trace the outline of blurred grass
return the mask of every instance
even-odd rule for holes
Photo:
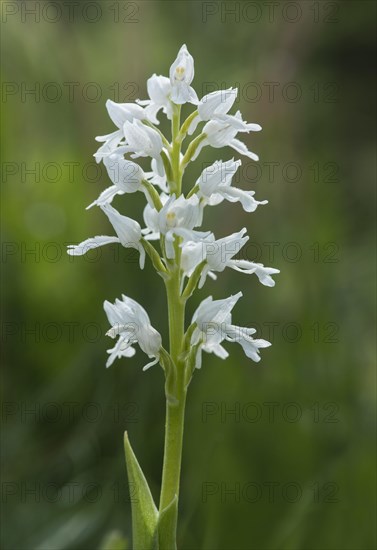
[[[270,202],[249,217],[238,204],[209,209],[205,224],[221,237],[245,226],[263,254],[258,260],[281,269],[275,289],[262,287],[255,278],[227,271],[194,298],[190,312],[207,293],[219,298],[242,289],[244,298],[235,311],[235,323],[260,327],[259,334],[268,339],[270,323],[276,323],[271,348],[263,353],[261,364],[253,365],[235,345],[226,363],[208,355],[192,383],[188,403],[181,501],[180,549],[331,550],[370,550],[375,547],[375,484],[374,253],[375,81],[373,75],[375,6],[367,1],[338,3],[337,22],[324,22],[328,3],[320,3],[320,21],[314,24],[311,3],[300,2],[303,16],[293,24],[282,17],[283,2],[279,4],[271,24],[264,6],[258,23],[221,16],[221,10],[203,22],[203,2],[137,2],[137,23],[113,23],[109,3],[101,3],[103,16],[94,24],[77,15],[70,24],[65,16],[57,24],[10,15],[2,27],[3,81],[17,86],[56,83],[64,92],[56,103],[15,93],[2,99],[3,288],[3,459],[3,549],[95,549],[113,529],[130,538],[130,513],[121,434],[126,428],[157,499],[161,472],[164,418],[162,373],[156,368],[142,374],[140,353],[105,370],[107,340],[97,332],[108,328],[101,304],[125,292],[146,306],[153,323],[168,341],[164,290],[148,265],[142,274],[126,250],[104,249],[97,261],[65,256],[64,246],[111,229],[100,212],[83,210],[109,181],[84,169],[96,148],[94,136],[113,130],[104,105],[120,84],[122,102],[146,96],[145,80],[154,72],[165,75],[182,42],[186,42],[196,61],[195,86],[200,96],[211,82],[226,87],[239,83],[241,92],[238,104],[246,120],[261,123],[263,132],[244,139],[260,156],[261,177],[250,183],[255,168],[245,160],[239,186],[256,189],[256,197]],[[124,213],[136,217],[142,210],[142,197],[130,195],[115,202]],[[285,483],[298,483],[304,493],[297,502],[289,503],[282,493]],[[281,92],[289,81],[300,85],[302,99],[289,103]],[[232,151],[207,150],[200,159],[204,163],[231,158]],[[281,411],[292,401],[303,411],[299,421],[289,423]],[[264,492],[254,504],[241,491],[250,483],[258,483]],[[99,101],[86,101],[81,92],[90,81],[103,93]],[[62,167],[62,176],[54,183],[42,173],[48,162]],[[298,182],[287,182],[286,163],[296,163],[303,171]],[[258,405],[264,413],[258,422],[247,421],[250,402]],[[22,162],[29,169],[41,164],[41,181],[22,173]],[[187,171],[187,187],[196,179],[202,167],[201,161]],[[264,90],[259,101],[250,101],[250,81]],[[204,483],[213,483],[218,492],[203,501]],[[66,82],[77,82],[73,102],[67,97]],[[278,83],[274,100],[269,102],[267,82]],[[213,404],[217,412],[203,421],[205,403]],[[240,500],[221,491],[240,486]],[[276,403],[275,416],[270,422],[266,403]],[[66,163],[80,163],[70,179]],[[295,340],[291,323],[296,323],[303,334]],[[225,411],[240,406],[239,420]],[[298,262],[288,261],[297,248],[302,254]],[[268,489],[270,483],[278,483],[270,503]],[[277,163],[275,175],[270,182],[269,163]],[[325,502],[334,486],[337,502]],[[20,414],[26,408],[37,407],[35,414]],[[75,403],[72,418],[68,416],[69,402]],[[328,422],[331,411],[338,422]],[[276,243],[273,258],[270,243]]]

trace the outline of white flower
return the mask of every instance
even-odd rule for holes
[[[232,318],[231,313],[234,306],[242,295],[242,291],[235,295],[223,300],[214,300],[211,296],[202,301],[193,316],[192,322],[197,324],[191,339],[191,345],[198,345],[198,351],[196,359],[196,367],[201,368],[201,350],[214,354],[223,359],[227,358],[229,354],[221,344],[224,340],[232,342],[238,342],[243,348],[245,354],[256,362],[260,361],[259,348],[269,347],[271,342],[261,339],[254,339],[250,336],[255,333],[255,329],[237,326],[232,324]]]
[[[194,62],[193,58],[188,51],[186,45],[183,45],[179,51],[176,59],[173,63],[170,68],[171,98],[172,101],[177,104],[183,104],[187,102],[197,104],[198,100],[196,92],[190,85],[194,77]]]
[[[140,252],[140,268],[143,269],[145,262],[145,251],[141,243],[142,234],[140,225],[134,220],[122,215],[109,204],[104,204],[100,206],[108,217],[118,237],[101,236],[97,236],[86,240],[77,245],[69,245],[67,252],[70,255],[84,255],[88,250],[112,243],[118,242],[127,248],[134,248]]]
[[[169,231],[174,230],[188,229],[189,230],[193,229],[198,223],[200,215],[199,200],[195,195],[187,199],[181,194],[177,199],[174,193],[169,198],[163,206],[159,213],[158,220],[159,229],[162,234],[166,235]]]
[[[100,206],[107,203],[111,203],[115,195],[122,195],[126,193],[132,193],[142,189],[142,181],[146,177],[140,166],[133,162],[125,159],[121,151],[122,147],[117,150],[106,157],[105,157],[103,161],[113,185],[104,190],[96,200],[87,207],[88,209],[95,205]]]
[[[156,169],[159,176],[164,176],[164,170],[162,160],[160,154],[163,148],[163,144],[160,134],[155,130],[147,126],[138,120],[134,120],[133,123],[126,121],[123,127],[124,133],[126,140],[126,148],[127,152],[133,152],[132,158],[145,157],[150,156],[156,160]]]
[[[139,343],[140,348],[151,358],[154,356],[155,360],[143,367],[144,371],[159,361],[159,351],[161,347],[161,336],[152,326],[149,318],[146,312],[142,306],[132,299],[122,295],[122,301],[116,298],[115,305],[105,300],[104,308],[112,328],[106,334],[112,338],[120,336],[114,348],[108,350],[109,357],[105,367],[109,367],[116,359],[124,356],[129,357],[134,355],[135,351],[131,346],[135,343]]]
[[[148,120],[155,124],[159,124],[157,117],[158,112],[162,109],[170,121],[172,117],[172,107],[170,99],[172,89],[170,79],[164,76],[154,74],[147,80],[147,89],[150,100],[136,100],[139,105],[145,106],[145,114]]]
[[[267,204],[268,200],[258,201],[253,198],[255,192],[242,190],[231,186],[232,179],[238,168],[241,164],[240,160],[235,161],[232,159],[225,162],[221,161],[217,161],[210,166],[204,169],[196,183],[199,187],[199,196],[204,200],[204,204],[215,205],[221,203],[224,199],[230,202],[240,202],[246,212],[252,212],[256,210],[257,206]]]
[[[210,242],[203,242],[206,263],[201,274],[201,276],[198,287],[202,288],[206,279],[207,275],[209,275],[216,280],[216,275],[212,272],[222,272],[227,266],[232,267],[232,257],[239,252],[249,238],[248,236],[244,236],[247,231],[244,227],[240,232],[231,234],[230,236]]]
[[[213,243],[215,239],[213,233],[210,233],[205,239],[197,241],[190,241],[186,242],[181,245],[182,249],[181,260],[181,267],[183,271],[185,276],[190,276],[198,265],[206,259],[206,249],[207,243]],[[212,277],[212,272],[208,275]]]
[[[191,160],[195,160],[203,147],[209,145],[215,148],[220,148],[229,146],[241,154],[246,156],[255,161],[259,161],[259,157],[254,153],[248,150],[245,144],[237,139],[236,136],[239,132],[244,133],[248,133],[251,131],[261,131],[261,125],[243,122],[240,110],[234,116],[225,114],[219,115],[214,119],[207,122],[203,129],[202,133],[206,136],[199,144]]]
[[[95,137],[96,141],[103,142],[103,144],[94,155],[98,163],[107,155],[114,151],[124,137],[123,130],[123,126],[126,121],[132,122],[135,118],[141,120],[146,118],[143,108],[132,103],[126,103],[120,104],[116,103],[111,100],[107,100],[106,105],[107,110],[110,117],[119,130],[106,135]]]
[[[217,148],[227,146],[257,162],[258,156],[237,138],[238,134],[261,130],[261,126],[243,120],[240,111],[233,115],[229,114],[236,101],[238,90],[232,88],[207,93],[200,101],[192,85],[194,74],[194,59],[183,44],[169,70],[169,78],[154,73],[147,81],[148,99],[127,103],[106,102],[107,111],[116,128],[113,132],[95,138],[101,144],[94,156],[98,162],[103,161],[112,184],[87,208],[98,205],[106,215],[116,232],[113,236],[99,235],[67,248],[68,254],[74,256],[82,255],[92,249],[112,243],[137,250],[141,269],[143,269],[147,251],[156,270],[177,292],[174,300],[169,294],[169,324],[176,322],[173,310],[178,299],[182,303],[191,296],[196,286],[202,288],[208,276],[214,279],[228,267],[242,273],[255,274],[263,285],[274,287],[273,276],[280,271],[245,259],[234,259],[248,240],[246,228],[218,240],[210,231],[199,231],[205,206],[214,206],[225,200],[240,203],[247,213],[268,202],[254,199],[254,191],[240,189],[231,185],[232,181],[242,161],[217,161],[203,170],[187,198],[181,192],[181,182],[188,163],[197,158],[202,148],[206,146]],[[194,314],[191,325],[183,337],[181,359],[187,351],[188,358],[184,373],[186,382],[192,373],[193,362],[200,369],[202,351],[215,354],[224,359],[229,355],[223,345],[225,341],[238,342],[247,356],[256,361],[260,361],[259,350],[271,344],[265,340],[251,338],[256,329],[232,325],[232,309],[242,295],[240,292],[223,300],[214,300],[211,296],[202,301]],[[103,307],[112,326],[106,335],[117,339],[114,347],[108,351],[107,368],[117,358],[134,356],[136,342],[153,361],[145,366],[144,370],[158,362],[163,354],[162,365],[166,371],[170,393],[170,368],[174,369],[175,355],[171,359],[161,344],[161,335],[152,327],[146,311],[135,301],[123,295],[113,303],[106,301]],[[119,213],[111,204],[115,196],[138,192],[146,194],[147,202],[144,212],[145,228],[141,228],[138,222]],[[172,138],[167,139],[157,127],[161,110],[172,122]],[[195,104],[195,111],[180,125],[180,106],[187,103]],[[204,126],[202,132],[182,151],[182,141],[194,133],[200,121]],[[150,157],[150,171],[145,171],[137,164],[125,158],[126,153],[130,159]],[[160,240],[160,251],[145,241]]]
[[[165,245],[167,258],[171,259],[175,257],[174,242],[176,236],[181,237],[183,242],[200,240],[209,235],[209,232],[203,232],[195,231],[193,228],[200,224],[202,214],[198,198],[195,194],[187,200],[182,194],[178,198],[173,194],[169,198],[162,196],[163,208],[158,212],[148,204],[144,211],[144,219],[148,229],[142,233],[151,233],[145,238],[154,239],[159,238],[160,234],[165,235]]]
[[[221,115],[227,114],[233,105],[237,96],[238,90],[230,88],[228,89],[215,91],[208,94],[201,99],[198,105],[198,114],[192,121],[188,130],[188,134],[191,135],[196,130],[197,126],[200,121],[208,121]]]
[[[207,239],[200,242],[187,242],[182,247],[182,268],[186,276],[189,276],[199,264],[205,260],[206,262],[203,268],[199,282],[197,287],[202,288],[208,274],[213,279],[218,278],[214,272],[222,272],[227,267],[246,274],[256,274],[262,284],[266,286],[272,287],[276,284],[271,275],[281,272],[277,269],[265,267],[261,264],[245,260],[233,259],[233,256],[239,252],[249,239],[245,234],[247,230],[244,228],[238,232],[221,239],[215,240],[212,233]]]

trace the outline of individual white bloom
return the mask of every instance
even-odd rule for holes
[[[208,236],[209,232],[204,232],[194,231],[194,227],[198,226],[201,221],[201,210],[198,197],[194,195],[187,200],[182,194],[177,199],[173,193],[169,198],[158,213],[156,227],[157,231],[165,236],[165,245],[167,258],[171,259],[175,257],[174,242],[176,236],[182,238],[182,242],[191,241],[196,241]]]
[[[232,179],[241,164],[242,164],[240,160],[235,161],[232,159],[225,162],[220,160],[215,162],[211,165],[206,167],[202,172],[196,183],[199,187],[201,196],[207,199],[208,204],[214,202],[217,204],[223,200],[222,196],[218,192],[218,188],[222,186],[227,187],[231,185]]]
[[[189,241],[181,245],[182,250],[181,259],[181,267],[183,271],[185,276],[190,276],[198,265],[206,259],[206,247],[207,243],[211,243],[215,241],[214,233],[210,233],[205,239],[195,242],[193,241]],[[213,276],[210,272],[208,276]]]
[[[176,59],[171,66],[169,74],[171,86],[171,100],[176,104],[183,104],[187,102],[197,104],[198,100],[196,92],[190,85],[194,77],[194,62],[193,58],[188,51],[186,45],[183,45],[179,51]]]
[[[148,120],[154,124],[159,124],[157,117],[158,112],[162,109],[170,121],[172,117],[172,107],[170,99],[172,89],[170,79],[164,76],[154,74],[147,80],[147,89],[150,100],[136,100],[138,104],[145,107],[145,114]]]
[[[207,274],[213,279],[218,279],[213,271],[223,271],[228,264],[229,259],[238,252],[245,242],[249,239],[243,236],[246,231],[246,227],[240,232],[234,234],[222,239],[216,240],[212,232],[204,239],[196,242],[190,241],[182,244],[181,266],[185,276],[190,276],[199,264],[206,261],[199,282],[199,288],[202,288]]]
[[[215,148],[220,148],[229,146],[241,154],[246,156],[255,161],[259,161],[259,157],[254,153],[248,150],[245,144],[235,137],[239,132],[244,133],[248,133],[251,131],[259,131],[262,129],[260,125],[243,121],[239,110],[234,116],[225,114],[219,115],[214,119],[207,122],[203,129],[202,133],[206,136],[199,144],[191,160],[195,160],[203,147],[209,145]]]
[[[95,205],[100,206],[107,203],[111,203],[115,195],[122,195],[126,193],[132,193],[141,190],[143,190],[142,183],[146,176],[140,166],[133,162],[125,159],[121,151],[120,147],[117,151],[104,158],[104,164],[106,168],[113,185],[104,190],[96,200],[87,207],[88,209]]]
[[[235,161],[232,159],[226,162],[220,161],[216,161],[210,166],[205,168],[198,179],[196,183],[199,187],[199,194],[204,204],[215,205],[221,203],[224,199],[230,202],[240,202],[246,212],[254,212],[260,203],[263,205],[268,203],[267,199],[263,201],[258,201],[253,198],[255,191],[247,191],[237,188],[231,186],[232,179],[238,168],[241,164],[240,160]]]
[[[196,359],[196,367],[200,369],[201,363],[201,350],[214,354],[223,359],[227,358],[229,354],[222,345],[222,341],[238,342],[243,348],[246,355],[250,358],[257,362],[260,360],[259,349],[270,346],[270,342],[262,339],[254,339],[250,336],[255,333],[255,329],[237,326],[232,324],[232,317],[231,313],[234,306],[242,295],[242,291],[235,295],[223,300],[214,300],[211,296],[202,301],[193,316],[192,322],[197,324],[191,339],[191,345],[198,345],[198,351]]]
[[[142,306],[132,299],[122,295],[122,300],[116,299],[114,304],[107,301],[104,302],[104,308],[112,328],[106,334],[112,338],[120,336],[114,348],[108,350],[109,357],[105,367],[109,367],[115,359],[124,356],[129,357],[134,355],[135,351],[131,346],[138,342],[140,347],[150,358],[156,358],[152,362],[143,367],[143,371],[147,369],[158,362],[161,345],[161,335],[152,326],[147,313]]]
[[[120,104],[116,103],[111,100],[107,100],[106,105],[107,110],[110,117],[119,130],[106,135],[95,137],[96,141],[103,143],[94,155],[98,163],[107,155],[114,151],[121,142],[124,137],[123,126],[126,121],[132,122],[135,119],[142,120],[146,118],[144,110],[141,106],[131,103],[126,103]]]
[[[160,154],[163,148],[163,144],[160,134],[155,130],[147,126],[138,120],[134,120],[133,123],[126,121],[123,128],[126,141],[126,148],[128,152],[133,152],[132,158],[145,157],[153,157],[156,161],[156,169],[159,176],[163,176],[164,172],[163,163]]]
[[[228,267],[240,272],[247,274],[251,274],[255,273],[262,284],[266,286],[272,287],[276,284],[271,275],[281,272],[277,269],[266,267],[262,264],[246,260],[232,259],[239,252],[250,238],[245,234],[247,230],[244,227],[242,230],[216,241],[212,233],[204,240],[197,242],[188,242],[182,245],[182,251],[181,266],[186,276],[190,276],[194,270],[201,262],[205,261],[197,287],[202,288],[206,279],[207,275],[216,280],[217,278],[215,272],[222,272]]]
[[[225,338],[226,334],[224,327],[226,322],[231,323],[231,311],[238,300],[242,295],[241,291],[237,294],[225,299],[213,301],[212,295],[203,300],[195,312],[192,319],[192,323],[196,323],[196,327],[192,335],[191,342],[192,345],[200,344],[201,349],[209,353],[214,353],[218,356],[224,359],[229,355],[221,344]],[[199,352],[198,357],[202,356]],[[200,368],[197,362],[197,368]]]
[[[200,214],[199,201],[198,197],[194,195],[188,199],[181,195],[177,198],[173,193],[163,206],[159,213],[158,222],[160,232],[165,235],[172,229],[186,229],[191,230],[197,225]]]
[[[237,96],[238,90],[230,88],[228,89],[215,91],[208,94],[201,99],[198,105],[198,115],[194,118],[189,127],[188,132],[191,135],[196,129],[199,122],[204,121],[208,121],[221,115],[227,114],[235,102]]]
[[[104,204],[100,206],[108,217],[118,237],[98,236],[88,239],[77,245],[69,245],[67,251],[69,255],[84,255],[88,250],[119,241],[125,248],[134,248],[140,252],[140,268],[143,269],[145,262],[145,251],[141,243],[142,234],[140,225],[134,220],[122,215],[109,204]]]
[[[200,288],[202,288],[206,279],[207,275],[209,275],[216,280],[216,276],[213,272],[223,272],[227,266],[232,267],[232,257],[239,252],[249,238],[248,236],[244,236],[248,229],[244,228],[239,232],[234,233],[227,237],[209,242],[202,242],[203,245],[206,262],[203,268],[198,286]]]
[[[142,231],[146,239],[151,240],[159,239],[161,234],[165,236],[165,245],[167,258],[172,259],[175,257],[174,242],[176,236],[181,237],[183,243],[189,241],[200,241],[209,235],[209,232],[200,232],[193,229],[200,224],[202,215],[198,197],[194,195],[187,200],[182,194],[177,199],[174,194],[169,197],[163,193],[160,196],[163,206],[159,212],[149,204],[144,208],[144,219],[146,226]]]

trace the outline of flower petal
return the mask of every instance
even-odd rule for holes
[[[259,156],[254,153],[248,150],[247,146],[242,142],[239,140],[234,138],[230,141],[229,146],[231,147],[239,153],[255,161],[259,161]]]
[[[117,237],[103,236],[95,236],[95,237],[87,239],[77,245],[69,245],[67,248],[67,253],[72,256],[77,256],[86,254],[90,250],[98,247],[117,242],[120,242],[120,239]]]

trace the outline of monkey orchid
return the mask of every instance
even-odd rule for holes
[[[260,131],[260,125],[244,121],[239,111],[229,114],[237,97],[237,89],[219,90],[206,95],[200,100],[191,85],[194,78],[194,60],[184,44],[170,68],[169,76],[153,75],[147,81],[148,99],[137,100],[136,104],[118,104],[109,100],[106,105],[110,117],[117,129],[111,133],[95,138],[102,144],[94,156],[98,162],[103,162],[112,184],[87,208],[98,206],[107,217],[115,232],[115,236],[97,236],[68,247],[68,255],[81,255],[94,248],[112,243],[136,249],[140,255],[140,269],[144,268],[146,256],[165,285],[169,326],[169,346],[165,348],[160,334],[151,324],[148,314],[140,304],[124,295],[113,303],[105,300],[104,309],[111,327],[106,334],[116,342],[108,352],[107,367],[133,356],[136,343],[151,360],[143,370],[159,362],[165,377],[166,411],[165,446],[159,506],[155,504],[145,477],[125,433],[126,465],[130,484],[137,489],[137,499],[132,499],[133,550],[175,550],[185,405],[189,384],[195,372],[202,364],[202,352],[212,353],[222,359],[228,358],[227,343],[239,343],[247,357],[256,362],[261,361],[260,350],[271,345],[266,340],[254,338],[255,329],[233,325],[232,310],[242,295],[241,291],[225,299],[205,298],[196,309],[189,327],[185,325],[186,306],[197,288],[203,288],[208,277],[214,279],[228,267],[245,274],[254,274],[264,286],[274,287],[273,276],[280,271],[237,255],[249,239],[246,228],[217,239],[211,231],[200,229],[207,206],[215,206],[224,201],[240,203],[246,212],[254,212],[258,206],[268,202],[254,199],[254,191],[240,189],[231,184],[242,160],[217,161],[195,175],[196,182],[189,188],[184,178],[186,167],[198,157],[203,147],[223,148],[228,147],[254,161],[259,159],[237,135]],[[128,195],[141,191],[145,196],[144,227],[112,206],[112,201],[118,200],[121,208],[129,206]],[[166,137],[158,128],[161,111],[171,122],[171,135]],[[181,106],[188,103],[195,105],[192,112],[181,124]],[[147,172],[135,160],[149,158]],[[183,143],[201,126],[200,132],[184,148]]]

